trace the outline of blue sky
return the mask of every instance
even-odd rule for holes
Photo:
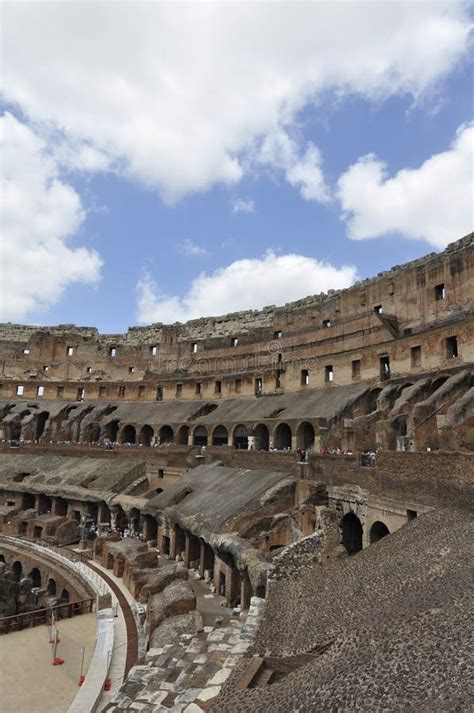
[[[70,9],[39,3],[6,15],[5,32],[16,38],[23,33],[38,71],[27,77],[26,62],[7,41],[3,98],[3,140],[6,206],[3,223],[1,319],[44,324],[69,323],[96,326],[103,332],[119,332],[134,324],[189,318],[288,301],[333,287],[337,288],[445,246],[472,229],[472,69],[469,62],[468,6],[462,3],[414,3],[413,17],[408,3],[393,3],[388,14],[369,3],[339,3],[349,14],[357,4],[388,37],[386,46],[372,45],[362,18],[359,28],[347,17],[345,45],[350,59],[333,68],[331,50],[317,34],[317,22],[338,23],[323,3],[312,3],[283,36],[287,56],[262,31],[251,41],[232,38],[233,45],[212,44],[228,19],[210,6],[202,6],[192,41],[185,24],[194,25],[193,12],[164,11],[159,3],[143,5],[141,13],[108,16],[106,4],[100,8],[111,34],[105,47],[96,46],[97,73],[92,65],[95,43],[85,34],[75,39],[71,52],[66,40],[80,23],[97,23],[93,7],[72,3]],[[157,37],[146,29],[156,19],[170,25],[175,45],[186,42],[189,55],[155,52]],[[122,37],[131,18],[144,56],[126,68],[118,54]],[[235,22],[248,26],[250,12],[256,28],[267,26],[258,6],[250,3],[233,8]],[[192,66],[206,45],[210,54],[202,87]],[[53,34],[56,22],[64,31],[63,43],[39,37],[44,22]],[[272,22],[278,20],[282,4],[273,4]],[[220,57],[225,70],[215,70],[214,55]],[[302,30],[313,23],[306,45]],[[248,76],[242,66],[241,52],[248,60]],[[351,42],[357,74],[351,68]]]

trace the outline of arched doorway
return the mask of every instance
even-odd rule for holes
[[[29,580],[30,578],[32,582],[32,588],[40,588],[41,586],[41,574],[38,568],[34,567],[30,572],[28,576]]]
[[[38,504],[38,514],[51,513],[52,507],[52,498],[43,494],[40,494]]]
[[[212,436],[212,445],[217,446],[228,446],[228,432],[226,427],[222,425],[218,425],[214,430]]]
[[[388,527],[384,523],[380,521],[376,521],[372,526],[369,533],[369,539],[371,544],[375,543],[386,536],[390,534]]]
[[[59,496],[55,498],[54,514],[63,517],[67,516],[68,505],[68,501]]]
[[[101,429],[99,423],[92,423],[87,426],[84,439],[86,443],[98,443],[100,439],[101,433]]]
[[[55,580],[53,578],[49,578],[48,580],[47,589],[47,594],[50,596],[55,596],[56,594],[57,589]]]
[[[129,424],[124,427],[121,434],[121,443],[126,444],[135,444],[136,440],[136,431],[135,427]]]
[[[117,442],[117,438],[119,426],[119,420],[113,420],[106,425],[105,430],[105,437],[113,442]]]
[[[140,444],[146,447],[150,447],[152,443],[154,436],[154,432],[153,428],[149,425],[145,424],[142,428],[140,432],[139,439]]]
[[[188,445],[189,439],[189,428],[190,427],[182,425],[179,429],[177,433],[177,443],[180,445]]]
[[[241,449],[248,450],[248,442],[249,432],[246,426],[242,425],[239,425],[235,427],[233,434],[233,444],[236,449]]]
[[[16,581],[19,582],[21,579],[23,570],[22,565],[20,561],[15,561],[12,566],[12,570]]]
[[[165,443],[169,443],[173,441],[174,433],[172,428],[168,425],[163,425],[159,430],[159,443],[161,444]]]
[[[70,596],[68,590],[64,588],[61,593],[60,601],[63,603],[68,603],[70,598]]]
[[[312,424],[308,422],[304,422],[299,425],[296,433],[297,439],[297,447],[303,450],[307,450],[313,447],[315,439],[315,432],[314,428]]]
[[[22,498],[22,510],[34,509],[35,507],[35,497],[33,494],[29,493],[23,493]]]
[[[264,424],[259,424],[254,428],[253,432],[254,438],[255,450],[262,451],[269,451],[269,431],[268,427]]]
[[[342,542],[348,554],[352,555],[362,550],[362,538],[363,530],[362,525],[358,517],[353,513],[348,513],[342,518],[340,527],[342,531]]]
[[[195,446],[207,446],[208,442],[208,433],[206,427],[202,425],[198,425],[194,431],[193,438],[193,442]]]
[[[41,437],[44,431],[46,423],[49,417],[49,412],[42,412],[38,414],[36,421],[36,425],[35,440],[39,440]]]
[[[274,438],[274,447],[278,450],[291,450],[292,442],[292,433],[290,427],[286,423],[282,423],[278,425],[275,431]]]

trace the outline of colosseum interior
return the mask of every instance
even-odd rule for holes
[[[397,267],[342,291],[316,295],[285,305],[174,324],[130,328],[126,334],[99,334],[95,327],[0,325],[0,633],[7,635],[54,607],[69,616],[93,609],[97,614],[97,648],[70,711],[158,711],[231,713],[281,711],[467,711],[472,703],[465,675],[473,641],[469,639],[474,431],[474,237],[473,233],[449,245],[446,250]],[[103,658],[105,630],[109,655]]]

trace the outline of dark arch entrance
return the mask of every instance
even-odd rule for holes
[[[187,426],[181,426],[178,431],[177,434],[177,443],[180,445],[188,445],[189,439],[189,427]]]
[[[248,450],[248,440],[249,432],[246,426],[242,425],[238,425],[234,430],[233,437],[233,444],[236,449],[243,449]]]
[[[363,530],[362,525],[358,517],[353,513],[348,513],[343,517],[341,522],[342,538],[342,542],[348,554],[352,555],[362,550],[362,536]]]
[[[119,420],[113,420],[106,425],[105,430],[105,435],[109,440],[113,442],[117,442],[117,438],[119,426]]]
[[[168,425],[163,425],[159,430],[159,444],[167,443],[171,443],[173,441],[174,433],[172,428]]]
[[[21,580],[22,576],[22,572],[23,570],[22,565],[20,561],[15,561],[12,566],[12,570],[16,581],[18,582]]]
[[[136,431],[135,427],[131,425],[128,425],[123,428],[121,435],[121,442],[125,444],[135,444],[136,440]]]
[[[64,603],[70,602],[69,601],[70,596],[67,589],[63,589],[61,593],[60,601]]]
[[[255,450],[262,451],[262,450],[269,451],[269,432],[268,427],[264,424],[258,424],[254,429],[253,433],[255,440]]]
[[[36,423],[36,427],[35,440],[39,440],[41,437],[44,431],[46,423],[49,417],[49,412],[42,412],[37,416]]]
[[[216,446],[224,446],[228,445],[228,432],[226,427],[222,425],[218,425],[214,430],[212,436],[212,444]]]
[[[33,494],[29,493],[23,493],[22,498],[22,510],[34,509],[35,505],[35,497]]]
[[[85,437],[86,443],[98,443],[100,439],[101,431],[99,423],[92,423],[87,426]]]
[[[140,432],[139,439],[140,444],[146,447],[150,447],[154,436],[154,432],[153,428],[149,425],[145,424],[142,428]]]
[[[208,436],[207,429],[202,425],[196,427],[194,431],[193,438],[193,442],[195,446],[207,446],[208,440]]]
[[[57,589],[55,580],[53,578],[49,578],[48,580],[47,589],[47,594],[50,596],[55,596],[56,594]]]
[[[370,543],[372,544],[378,541],[384,537],[390,534],[388,527],[384,523],[380,521],[376,521],[372,526],[370,530],[369,537]]]
[[[37,588],[41,587],[41,575],[39,569],[35,567],[30,572],[28,576],[32,581],[32,588]]]
[[[299,426],[296,433],[297,439],[297,447],[301,449],[306,450],[310,448],[314,445],[315,437],[315,432],[314,428],[312,424],[308,422],[302,422]]]
[[[275,429],[274,440],[274,447],[278,450],[291,450],[292,440],[292,433],[290,427],[286,423],[282,423]]]

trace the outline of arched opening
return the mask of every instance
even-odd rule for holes
[[[158,523],[154,517],[150,515],[146,514],[144,517],[144,532],[143,532],[145,540],[148,541],[156,540],[157,536]]]
[[[196,446],[207,446],[208,442],[208,433],[206,427],[202,425],[198,425],[194,431],[193,438],[193,444]]]
[[[86,443],[99,443],[101,434],[101,429],[99,423],[92,423],[87,426],[85,434],[84,439]]]
[[[372,526],[370,530],[369,537],[370,543],[372,544],[378,541],[386,536],[390,534],[388,527],[384,523],[380,521],[376,521]]]
[[[132,508],[130,511],[130,515],[129,519],[130,529],[133,533],[137,533],[138,534],[141,530],[140,515],[140,511],[136,508]]]
[[[1,563],[5,563],[6,562],[5,557],[5,555],[1,554],[0,555],[0,561]]]
[[[212,445],[217,446],[224,446],[228,445],[228,432],[226,427],[222,425],[218,425],[214,430],[212,436]]]
[[[262,451],[262,450],[267,451],[269,450],[269,431],[268,427],[264,424],[259,424],[254,428],[253,432],[254,438],[255,450]]]
[[[47,585],[47,592],[48,596],[55,596],[57,591],[56,583],[54,579],[49,577]]]
[[[353,513],[348,513],[341,519],[342,542],[348,554],[352,555],[358,552],[362,549],[362,536],[363,530],[362,525],[358,517]]]
[[[188,445],[189,439],[189,427],[187,426],[181,426],[178,431],[177,434],[177,443],[180,445]]]
[[[10,435],[10,440],[13,441],[19,441],[21,438],[21,423],[17,422],[12,422],[10,425],[9,429]]]
[[[49,412],[42,412],[38,414],[36,421],[36,425],[35,440],[39,440],[41,437],[44,431],[46,423],[49,417]]]
[[[68,505],[67,501],[63,498],[59,496],[55,498],[55,502],[54,513],[59,516],[65,517],[67,515]]]
[[[35,567],[30,572],[28,576],[29,580],[30,578],[32,582],[32,588],[40,588],[41,586],[41,575],[39,569]]]
[[[291,450],[292,440],[292,433],[290,427],[286,423],[282,423],[278,425],[275,431],[274,438],[274,447],[278,450]]]
[[[377,399],[382,390],[381,388],[376,388],[371,391],[368,396],[367,401],[367,412],[370,413],[374,412],[377,408]]]
[[[121,443],[126,444],[135,444],[136,440],[136,430],[134,426],[127,424],[123,429],[121,433]]]
[[[249,432],[246,426],[242,425],[238,425],[234,430],[233,435],[233,444],[236,449],[248,449],[248,442]]]
[[[38,513],[40,514],[51,513],[52,507],[52,498],[41,493],[39,496]]]
[[[105,437],[109,440],[113,442],[117,442],[118,431],[119,427],[119,420],[114,420],[105,425]]]
[[[264,585],[260,585],[256,587],[256,596],[263,599],[265,598],[265,587]]]
[[[14,575],[16,581],[19,582],[21,579],[23,570],[22,565],[20,561],[15,561],[12,566],[12,571]]]
[[[70,596],[68,590],[64,588],[61,593],[60,601],[63,603],[68,603],[70,598]]]
[[[168,425],[163,425],[159,430],[159,443],[161,444],[165,443],[169,443],[173,441],[174,433],[172,428]]]
[[[129,525],[129,521],[127,516],[121,506],[117,506],[115,513],[115,528],[123,533],[123,532]]]
[[[315,432],[314,428],[312,424],[308,422],[304,422],[299,425],[296,433],[297,439],[297,447],[304,450],[307,450],[313,447],[315,439]]]
[[[139,443],[146,447],[150,447],[152,443],[154,436],[154,432],[153,428],[149,425],[145,424],[142,428],[139,435]]]
[[[23,493],[22,498],[22,510],[34,509],[35,505],[35,497],[33,494],[29,493]]]

